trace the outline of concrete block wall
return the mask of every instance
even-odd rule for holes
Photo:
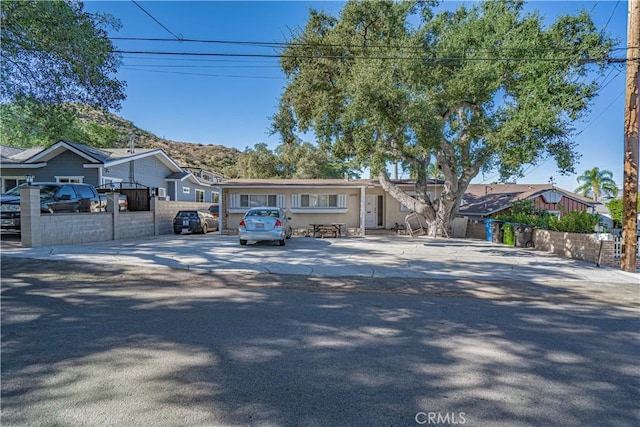
[[[601,241],[601,248],[599,258],[599,265],[603,266],[614,267],[620,267],[621,263],[620,258],[616,258],[614,252],[614,240],[608,240],[606,241]]]
[[[68,245],[109,240],[104,237],[113,235],[112,215],[108,213],[59,213],[41,215],[38,221],[32,222],[35,226],[30,232],[40,234],[40,246],[59,245]]]
[[[120,212],[117,216],[116,229],[118,234],[117,239],[125,239],[139,237],[147,237],[155,235],[154,218],[154,212],[143,212],[137,211],[135,212]]]
[[[466,233],[466,237],[473,239],[486,240],[486,229],[484,221],[469,220],[467,227]]]
[[[538,229],[534,229],[533,240],[534,247],[538,250],[555,253],[567,258],[584,260],[590,262],[597,263],[601,245],[599,240],[590,234],[581,234],[560,232]]]
[[[109,196],[107,207],[108,212],[40,214],[39,188],[24,187],[21,191],[21,239],[24,247],[35,247],[66,244],[75,244],[143,237],[173,233],[173,219],[178,211],[187,209],[208,210],[210,203],[181,202],[169,201],[152,198],[151,211],[145,212],[119,212],[116,208],[117,194]]]

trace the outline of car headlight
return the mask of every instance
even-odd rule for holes
[[[0,211],[9,212],[19,212],[20,210],[20,205],[8,204],[2,204],[4,205],[0,205]]]

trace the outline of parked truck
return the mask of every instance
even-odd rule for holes
[[[105,212],[107,205],[107,195],[98,193],[93,185],[88,184],[74,183],[46,183],[32,183],[31,185],[40,188],[40,207],[41,213],[71,212]],[[2,229],[20,229],[20,188],[28,184],[23,184],[0,195],[0,220]],[[126,211],[128,203],[126,195],[120,195],[119,202],[119,211]]]

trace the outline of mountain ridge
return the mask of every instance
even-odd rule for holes
[[[238,149],[216,144],[208,145],[191,142],[182,142],[161,138],[150,132],[138,127],[131,121],[110,112],[96,109],[86,105],[74,104],[73,107],[78,121],[86,125],[94,124],[114,131],[117,138],[108,148],[128,148],[131,135],[135,137],[135,147],[140,148],[163,149],[180,167],[202,169],[221,174],[231,178],[239,177],[236,165],[241,153]]]

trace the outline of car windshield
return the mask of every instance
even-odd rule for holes
[[[45,199],[52,199],[59,186],[51,185],[37,185],[40,189],[40,198],[44,200]],[[5,192],[3,195],[8,196],[20,196],[20,188],[27,184],[22,184],[19,186],[11,189]]]

